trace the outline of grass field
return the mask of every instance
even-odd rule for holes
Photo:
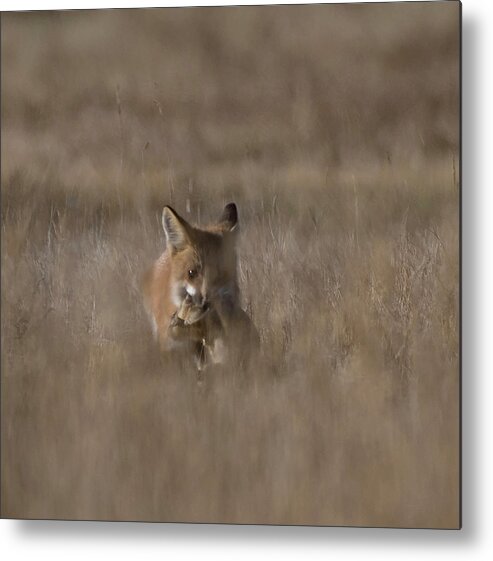
[[[2,14],[1,159],[1,359],[1,514],[6,517],[443,527],[459,525],[459,20],[458,2],[418,4],[239,8]],[[202,223],[215,218],[227,202],[236,201],[240,214],[240,276],[243,304],[260,331],[263,353],[257,369],[208,376],[204,387],[198,387],[192,370],[164,362],[154,347],[139,288],[141,275],[165,247],[159,218],[163,205],[171,204],[189,220]]]

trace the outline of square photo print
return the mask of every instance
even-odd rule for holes
[[[5,518],[458,529],[460,525],[460,75],[461,5],[457,1],[311,5],[1,12],[1,516]]]

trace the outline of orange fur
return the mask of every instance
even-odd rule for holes
[[[237,212],[235,204],[228,204],[219,222],[204,228],[193,227],[168,206],[163,209],[163,226],[167,240],[166,250],[155,262],[144,278],[143,289],[145,304],[153,323],[155,335],[162,351],[179,350],[192,353],[196,358],[200,369],[204,366],[205,355],[213,362],[224,362],[234,340],[257,338],[256,330],[247,315],[240,306],[237,272],[236,239],[237,231]]]

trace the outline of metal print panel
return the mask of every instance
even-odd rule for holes
[[[6,518],[443,528],[460,528],[460,339],[459,292],[460,128],[460,3],[436,2],[1,13],[1,515]]]

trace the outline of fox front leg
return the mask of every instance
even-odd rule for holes
[[[203,379],[203,373],[207,366],[207,357],[206,348],[204,344],[204,340],[199,342],[195,343],[194,355],[197,372],[197,381],[200,383]]]

